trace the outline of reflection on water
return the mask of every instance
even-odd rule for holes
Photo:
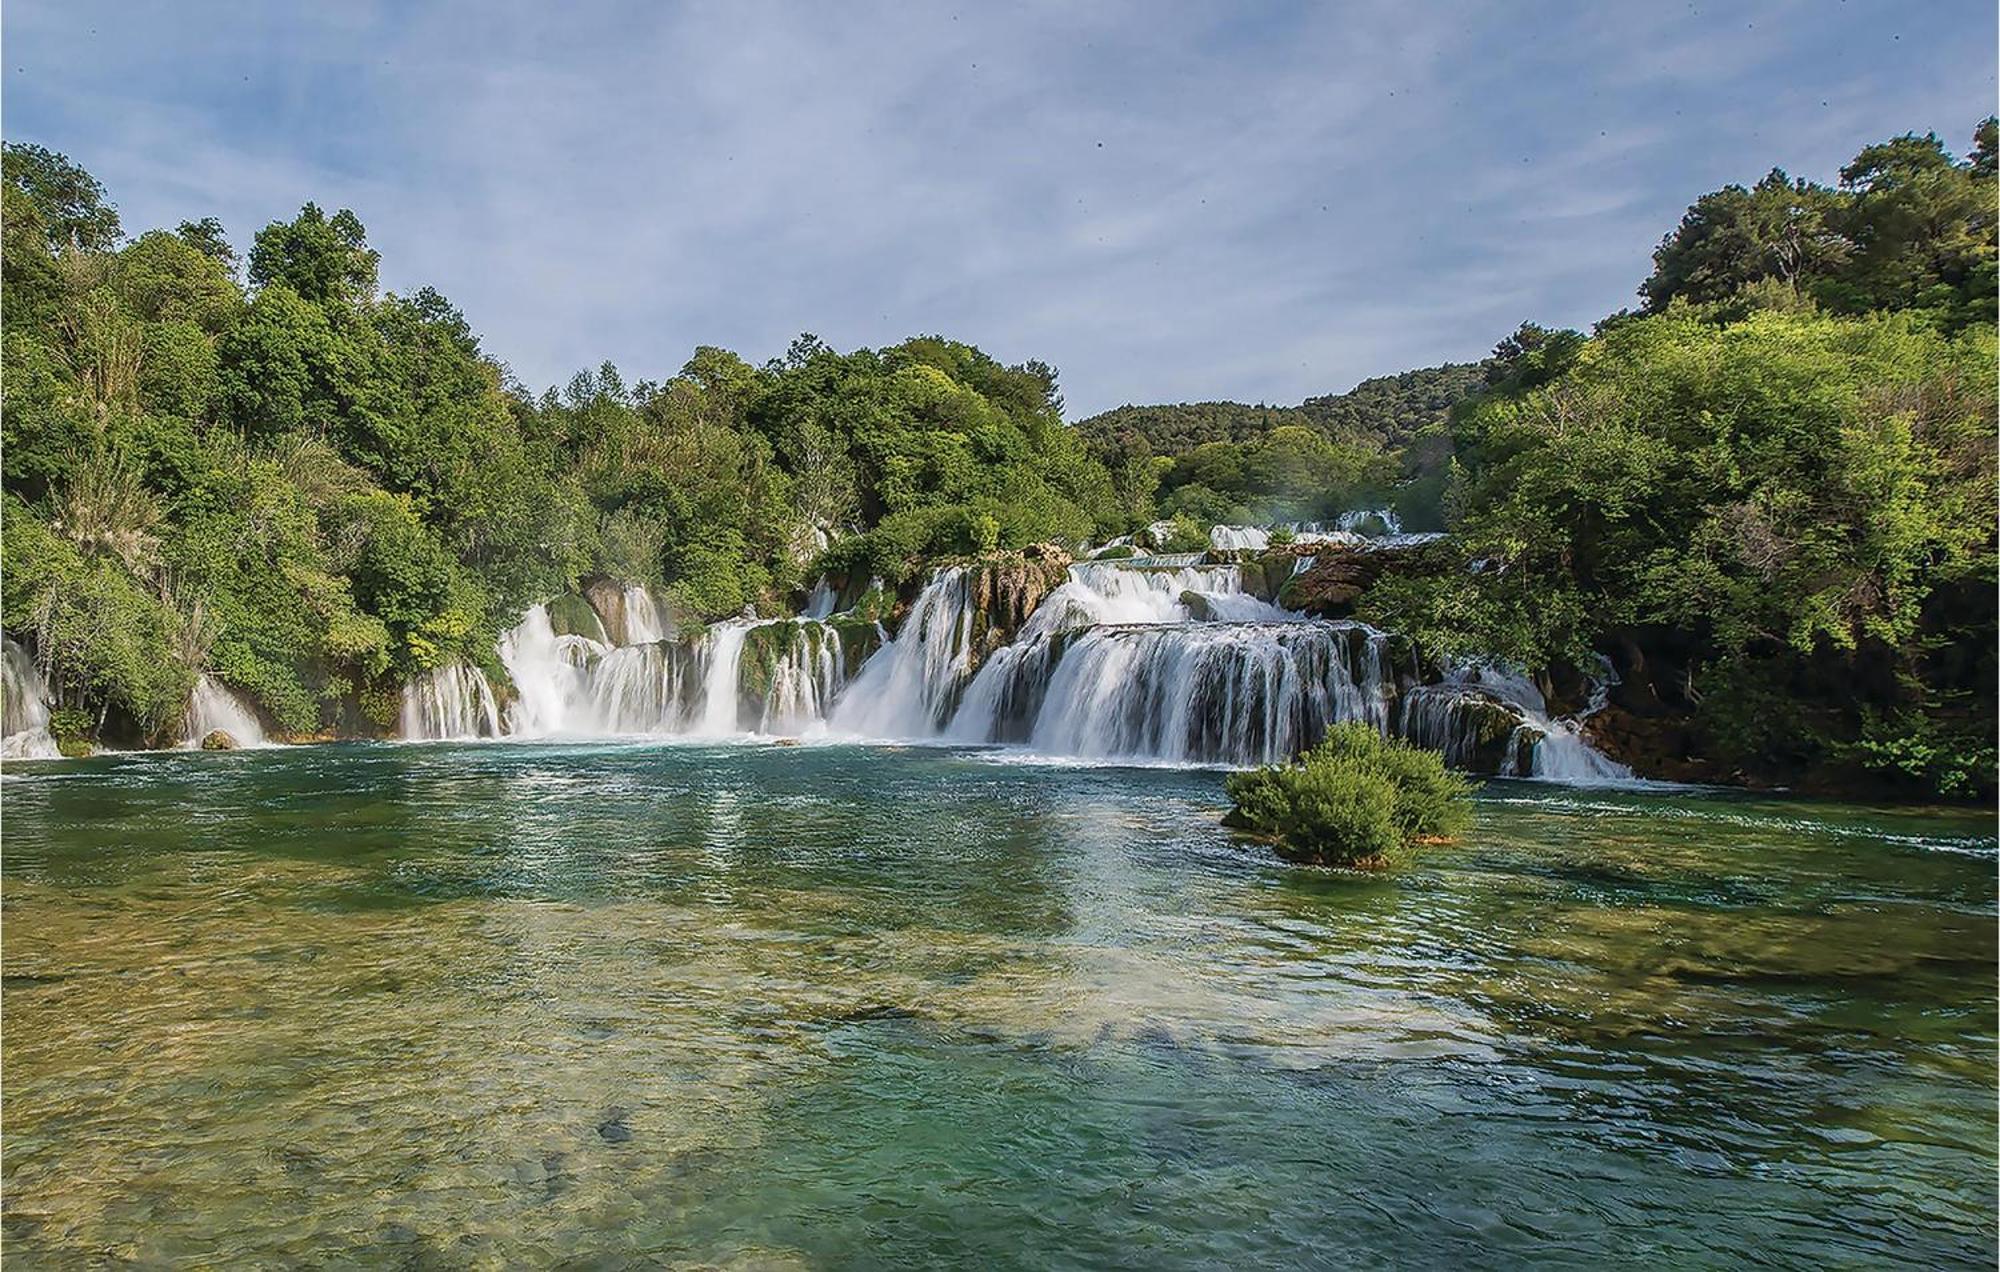
[[[1994,846],[1981,819],[1712,795],[1610,794],[1495,783],[1467,840],[1394,877],[1355,880],[1277,867],[1221,832],[1216,774],[995,765],[976,753],[736,746],[355,747],[119,758],[11,771],[5,779],[5,1249],[19,1264],[409,1262],[456,1266],[665,1261],[752,1267],[1604,1262],[1988,1263],[1993,1245]]]

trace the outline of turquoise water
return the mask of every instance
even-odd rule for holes
[[[502,745],[333,746],[15,766],[4,779],[5,1255],[19,1267],[147,1263],[822,1267],[1017,1266],[1992,1265],[1995,1235],[1995,852],[1990,818],[1697,793],[1627,793],[1490,783],[1471,834],[1394,876],[1357,879],[1284,868],[1223,832],[1216,773],[1049,767],[942,749]]]

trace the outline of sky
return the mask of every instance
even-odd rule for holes
[[[933,333],[969,341],[1009,363],[1036,357],[1059,367],[1071,419],[1122,403],[1218,399],[1288,404],[1406,368],[1479,358],[1522,320],[1580,328],[1631,303],[1658,241],[1699,193],[1779,167],[1828,182],[1864,143],[1934,129],[1961,153],[1997,95],[1993,0],[1455,4],[1433,3],[753,3],[251,3],[7,0],[0,21],[0,133],[66,153],[103,181],[129,232],[217,215],[237,246],[308,200],[360,215],[391,291],[434,285],[465,312],[490,353],[536,390],[609,358],[631,379],[671,376],[698,344],[720,345],[762,362],[808,330],[843,350]]]

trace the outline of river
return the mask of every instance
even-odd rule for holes
[[[1221,778],[1214,771],[1052,765],[977,749],[653,743],[358,744],[11,765],[4,780],[5,1249],[19,1267],[141,1263],[483,1266],[689,1262],[733,1267],[1559,1265],[1991,1265],[1995,1233],[1995,852],[1991,817],[1726,794],[1488,783],[1471,833],[1397,873],[1363,879],[1284,867],[1221,829]]]

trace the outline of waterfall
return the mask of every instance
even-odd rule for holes
[[[739,687],[741,656],[753,624],[741,621],[732,621],[712,627],[703,641],[703,704],[696,731],[710,735],[726,735],[740,732],[739,721],[740,694]]]
[[[418,674],[405,685],[399,723],[401,737],[414,740],[454,739],[498,736],[503,730],[491,686],[482,672],[462,662],[455,661]]]
[[[1381,535],[1394,537],[1403,534],[1402,525],[1398,516],[1393,510],[1385,508],[1351,510],[1340,515],[1335,522],[1335,528],[1340,531],[1353,534],[1366,534],[1369,522],[1377,522],[1382,526]]]
[[[802,616],[814,619],[824,619],[833,614],[838,603],[838,596],[826,575],[820,575],[808,597]]]
[[[50,694],[42,676],[28,653],[11,639],[0,638],[4,656],[0,661],[0,759],[60,758],[60,751],[48,728],[50,717]]]
[[[894,637],[845,618],[828,621],[834,588],[822,578],[805,617],[717,622],[696,638],[608,644],[587,637],[556,634],[546,607],[532,607],[497,646],[516,693],[502,721],[483,675],[459,663],[413,680],[404,693],[403,732],[408,737],[808,734],[1013,745],[1050,755],[1173,763],[1243,765],[1280,762],[1317,743],[1333,723],[1359,721],[1441,751],[1459,768],[1576,781],[1630,776],[1586,744],[1575,721],[1553,720],[1532,681],[1503,667],[1466,664],[1434,684],[1418,684],[1408,649],[1392,658],[1393,638],[1361,623],[1311,620],[1244,591],[1245,566],[1182,555],[1074,563],[1013,635],[975,670],[973,578],[964,567],[941,568],[926,582]],[[646,592],[624,591],[628,635],[660,627]],[[850,663],[873,638],[877,647],[850,680]]]
[[[1317,742],[1332,723],[1358,719],[1386,729],[1393,682],[1385,651],[1387,637],[1360,624],[1297,621],[1277,623],[1221,623],[1089,627],[1079,632],[1049,634],[997,653],[970,688],[950,735],[965,741],[1022,742],[1037,752],[1098,758],[1132,758],[1185,763],[1259,764],[1280,761]]]
[[[589,731],[596,722],[595,697],[589,685],[589,664],[611,647],[583,636],[555,634],[546,606],[536,604],[527,611],[519,625],[502,636],[496,651],[514,684],[517,696],[507,711],[507,733],[519,735],[555,735],[578,729]],[[628,589],[626,596],[628,631],[637,613],[631,593],[645,594],[642,589]]]
[[[198,749],[210,733],[222,731],[241,749],[268,745],[267,738],[254,711],[240,696],[209,674],[202,673],[191,693],[183,721],[183,749]]]
[[[969,640],[972,615],[965,571],[958,566],[937,571],[918,597],[895,637],[873,655],[837,706],[830,723],[840,732],[861,737],[892,738],[925,738],[934,736],[946,721],[971,667]]]
[[[698,638],[612,647],[585,637],[555,635],[545,606],[535,606],[501,640],[497,649],[517,691],[505,717],[505,734],[518,737],[656,735],[725,735],[748,732],[797,734],[821,727],[846,682],[845,654],[835,627],[809,619],[737,620],[716,624]]]
[[[1597,751],[1581,735],[1581,721],[1604,705],[1615,676],[1604,662],[1588,707],[1577,719],[1551,719],[1544,696],[1528,677],[1517,670],[1492,663],[1471,663],[1452,669],[1442,683],[1416,688],[1406,696],[1398,729],[1413,743],[1442,751],[1453,766],[1491,771],[1504,776],[1529,776],[1578,784],[1633,780],[1632,770]]]
[[[656,602],[650,591],[645,586],[633,585],[624,589],[623,596],[625,619],[625,644],[636,645],[651,643],[666,638],[665,624]]]
[[[1269,533],[1262,528],[1250,526],[1216,525],[1211,528],[1209,535],[1211,548],[1225,550],[1261,550],[1269,546]]]

